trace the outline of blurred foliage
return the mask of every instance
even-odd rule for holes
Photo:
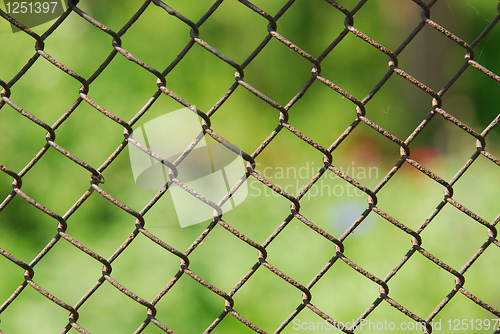
[[[122,38],[122,47],[160,71],[164,71],[191,39],[187,25],[152,4]],[[89,96],[112,113],[129,122],[157,90],[156,77],[119,54],[90,86]],[[234,69],[197,44],[167,76],[167,87],[206,113],[234,82]],[[89,173],[51,148],[23,178],[23,192],[63,216],[89,187]],[[52,126],[78,97],[79,83],[41,58],[12,88],[12,101]],[[237,1],[224,1],[200,28],[200,38],[241,64],[268,34],[266,20]],[[325,147],[329,147],[356,118],[355,105],[317,81],[290,110],[289,123]],[[388,70],[387,56],[350,34],[321,62],[323,75],[362,101]],[[278,112],[240,86],[212,117],[213,130],[251,154],[278,124]],[[311,63],[273,39],[245,69],[245,81],[282,105],[286,105],[310,77]],[[56,131],[56,142],[93,167],[100,166],[123,140],[123,128],[83,102]],[[35,267],[35,282],[72,306],[100,277],[100,265],[62,239]],[[178,259],[140,235],[113,264],[113,277],[132,292],[151,301],[178,270]],[[88,79],[112,51],[112,38],[73,13],[46,41],[45,51],[83,77]],[[411,238],[373,212],[345,242],[346,257],[383,279],[411,246]],[[235,310],[266,331],[272,331],[302,302],[301,293],[262,267],[235,296]],[[229,291],[256,262],[256,252],[218,225],[205,242],[190,255],[192,270],[222,290]],[[134,219],[95,193],[68,220],[68,234],[108,259],[134,229]],[[278,21],[278,32],[316,58],[344,30],[344,15],[324,1],[297,0]],[[404,140],[431,110],[431,98],[416,87],[394,74],[366,106],[367,117]],[[336,252],[330,244],[295,219],[269,247],[269,262],[305,286]],[[464,63],[464,50],[428,26],[398,57],[401,69],[438,91]],[[441,201],[443,188],[406,165],[378,195],[380,208],[415,230]],[[185,275],[158,304],[158,319],[180,333],[202,332],[223,310],[223,300]],[[312,290],[313,304],[342,322],[357,318],[378,295],[378,287],[339,261]],[[390,281],[391,297],[424,319],[456,284],[451,275],[418,254]],[[0,247],[29,263],[56,234],[56,222],[16,196],[0,214]],[[451,207],[422,233],[425,249],[459,269],[486,240],[486,229]],[[360,182],[373,189],[399,158],[399,147],[362,123],[334,153],[334,165],[355,174],[363,168],[375,167],[377,173],[366,178],[358,174]],[[470,67],[443,98],[443,108],[480,132],[498,115],[498,84]],[[445,121],[435,119],[411,145],[437,174],[449,181],[475,150],[475,139]],[[421,20],[419,7],[410,0],[368,1],[353,18],[355,27],[394,51]],[[80,308],[80,324],[93,333],[129,333],[146,317],[146,310],[106,283]],[[249,179],[249,197],[236,209],[223,214],[229,224],[261,244],[289,213],[289,202],[269,193],[259,182]],[[325,180],[327,188],[343,190],[341,195],[307,196],[302,200],[301,214],[338,238],[366,208],[367,196],[354,194],[347,183],[336,178]],[[65,327],[67,313],[28,287],[0,316],[0,328],[6,333],[32,332],[54,333]],[[45,144],[45,131],[6,105],[0,111],[0,163],[19,173]],[[439,0],[433,8],[431,18],[471,44],[497,13],[494,1],[469,1]],[[457,200],[491,222],[498,213],[498,167],[483,157],[455,186]],[[307,167],[309,179],[322,162],[322,154],[284,130],[257,159],[257,170]],[[146,215],[146,229],[183,252],[209,222],[180,230],[170,194],[166,194]],[[136,211],[140,211],[156,193],[135,186],[126,150],[103,173],[106,179],[103,189]],[[22,32],[8,33],[1,30],[0,79],[8,83],[35,52],[33,39]],[[492,306],[500,308],[499,281],[490,273],[499,256],[499,249],[488,249],[472,268],[466,288]],[[112,0],[81,0],[78,7],[114,31],[119,31],[138,8],[141,2]],[[498,74],[499,34],[497,26],[475,48],[476,60]],[[0,261],[0,301],[4,302],[23,281],[23,271],[1,256]],[[455,298],[438,318],[446,321],[460,316],[475,319],[492,317],[470,300]],[[194,23],[201,19],[214,1],[166,1]],[[136,126],[183,106],[166,96],[161,96]],[[371,321],[409,321],[399,312],[385,304],[370,316]],[[251,332],[229,315],[218,328],[217,333]],[[285,2],[261,0],[252,2],[274,16]],[[500,157],[497,128],[486,138],[490,151]],[[308,181],[281,178],[270,179],[281,186],[292,184],[297,192]],[[2,172],[0,181],[2,199],[11,192],[11,178]],[[303,321],[321,321],[307,309],[298,317]],[[340,4],[352,9],[357,1],[343,0]],[[48,24],[33,29],[42,35]],[[150,325],[146,333],[161,332]]]

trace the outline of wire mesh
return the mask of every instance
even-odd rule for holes
[[[486,105],[479,113],[489,124],[479,130],[462,120],[466,115],[457,115],[447,93],[474,74],[480,78],[483,100],[495,99],[500,76],[482,62],[485,43],[499,44],[495,29],[500,17],[500,4],[485,0],[490,16],[469,42],[452,32],[450,26],[469,36],[473,27],[441,23],[432,18],[436,8],[445,1],[399,1],[399,5],[413,10],[399,12],[395,3],[380,4],[384,17],[377,17],[377,24],[388,26],[398,20],[416,22],[399,45],[388,36],[379,36],[388,43],[378,42],[370,25],[363,26],[363,10],[371,4],[367,1],[283,1],[278,9],[261,9],[278,5],[241,0],[230,2],[229,13],[244,24],[244,32],[256,41],[256,48],[238,32],[234,50],[218,42],[208,24],[227,2],[197,5],[199,16],[174,9],[184,5],[152,0],[137,5],[135,13],[117,29],[111,29],[97,19],[101,13],[93,7],[95,15],[84,11],[86,2],[69,1],[63,14],[40,35],[0,10],[1,17],[17,28],[16,38],[27,38],[36,51],[12,77],[5,76],[7,69],[2,69],[0,113],[6,126],[38,134],[28,137],[36,151],[27,164],[18,167],[24,149],[20,143],[4,138],[0,168],[12,186],[0,205],[6,223],[21,229],[26,219],[33,219],[52,235],[34,256],[24,250],[35,236],[22,229],[27,244],[1,246],[4,299],[0,308],[0,329],[19,313],[26,322],[47,302],[23,304],[24,297],[34,290],[58,309],[53,311],[62,320],[61,333],[76,331],[87,333],[97,330],[88,318],[101,316],[111,332],[125,322],[129,332],[193,332],[190,323],[174,321],[187,308],[193,308],[203,332],[276,332],[337,330],[345,333],[391,331],[396,319],[408,321],[406,329],[430,334],[446,308],[459,301],[480,309],[486,320],[462,317],[444,319],[438,330],[498,333],[499,299],[479,298],[466,284],[467,274],[484,254],[494,254],[487,268],[478,274],[486,286],[497,274],[499,257],[496,225],[500,219],[498,205],[490,209],[495,215],[487,219],[461,201],[467,190],[457,191],[459,180],[472,173],[473,180],[497,189],[499,176],[473,169],[476,164],[489,163],[498,174],[499,158],[495,156],[495,130],[500,120],[497,105]],[[149,148],[132,136],[141,121],[163,98],[196,112],[202,125],[202,134],[245,159],[245,172],[216,203],[195,190],[177,173],[178,166],[193,150],[200,138],[187,148],[181,158],[174,161]],[[154,226],[147,216],[175,184],[213,210],[213,217],[201,230],[189,229],[190,244],[177,244]],[[353,217],[342,233],[335,234],[303,210],[320,183],[334,176],[367,201],[360,213]],[[142,207],[132,201],[119,185],[130,181],[121,169],[127,146],[133,145],[167,167],[168,179]],[[371,104],[394,79],[407,89],[416,89],[425,113],[415,128],[404,110],[395,130],[384,128]],[[218,113],[240,90],[252,93],[251,99],[264,102],[257,113],[236,105],[244,111],[235,116],[224,112],[220,117],[237,117],[242,121],[272,118],[272,128],[262,126],[263,139],[251,133],[242,141],[222,134]],[[466,139],[451,143],[452,150],[468,155],[458,168],[437,169],[416,149],[418,140],[425,140],[427,129],[439,123]],[[301,86],[283,106],[265,90],[272,86],[285,86],[284,79],[273,74],[273,64],[258,61],[261,54],[277,45],[308,66],[307,72],[286,68],[287,73],[300,73]],[[275,194],[269,205],[281,201],[266,219],[264,228],[249,217],[224,215],[222,207],[250,183]],[[433,309],[423,312],[403,296],[411,290],[431,289],[429,281],[414,273],[403,282],[407,292],[393,294],[390,284],[419,258],[427,259],[432,267],[422,276],[444,275],[450,288],[433,297]],[[456,241],[452,229],[466,229],[462,224],[445,231],[452,239],[438,239],[446,249],[453,243],[479,244],[463,263],[426,247],[431,227],[439,225],[438,217],[456,214],[476,231]],[[377,155],[377,145],[390,147],[392,165],[372,187],[354,168],[343,168],[336,154],[347,147]],[[267,163],[292,160],[304,164],[308,158],[287,149],[297,138],[315,158],[311,174],[297,192],[289,191],[266,173]],[[328,45],[318,51],[300,47],[293,34],[280,33],[281,24],[299,25],[295,8],[308,8],[315,3],[329,6],[322,15],[311,9],[309,20],[322,17],[342,27],[313,33],[301,42],[325,38]],[[390,250],[393,236],[372,234],[377,246],[367,246],[366,261],[353,255],[351,242],[374,215],[397,232],[404,245],[401,251]],[[162,23],[177,24],[180,44],[134,33],[135,25],[149,10],[162,19],[149,28],[162,29]],[[48,86],[53,68],[72,80],[71,100],[53,123],[48,112],[61,97]],[[344,288],[327,276],[338,272],[347,276],[354,283],[359,277],[372,282],[368,291],[358,292],[350,301],[338,300],[332,292]],[[342,68],[349,58],[365,52],[388,66],[380,76],[369,70],[346,72]],[[155,291],[148,290],[148,281],[133,283],[121,269],[121,260],[129,257],[132,270],[140,271],[139,262],[147,263],[149,270],[143,277],[162,276],[162,287]],[[126,98],[121,81],[129,85],[151,85],[139,108],[124,105],[111,109],[103,106]],[[286,254],[299,253],[291,259],[299,268],[316,259],[321,265],[307,281],[272,256],[282,251]],[[70,169],[86,187],[72,187],[80,194],[68,209],[60,212],[66,185],[58,181]],[[298,109],[302,98],[322,99],[310,92],[318,86],[327,89],[327,109],[318,114]],[[308,243],[279,244],[295,224],[315,233],[303,232],[315,243],[328,244],[320,253]],[[335,122],[342,117],[333,111],[337,102],[349,105],[349,122],[335,138],[318,124]],[[65,42],[79,44],[70,60],[51,53],[52,35],[66,31]],[[217,63],[215,73],[205,77],[203,68],[191,79],[183,66],[197,66],[190,54],[197,52]],[[416,200],[409,196],[420,184],[439,190],[430,210],[422,212]],[[224,92],[210,96],[216,103],[200,108],[189,88],[210,90],[211,85]],[[203,258],[205,244],[222,231],[221,242],[231,245],[215,257]],[[129,322],[127,311],[113,318],[111,309],[130,303],[136,303],[143,320]],[[148,53],[171,52],[178,54],[170,62],[153,66],[147,62]],[[407,68],[402,59],[406,54],[428,60],[426,71]],[[403,214],[399,220],[382,207],[404,196]],[[389,187],[406,167],[415,183],[408,182],[401,191]],[[369,255],[385,245],[398,261],[376,260]],[[348,326],[342,313],[329,305],[345,308],[349,304],[359,305]],[[78,62],[94,61],[100,62],[88,76],[78,75]],[[25,54],[2,42],[2,58],[23,58]],[[430,82],[435,66],[448,68],[445,83]],[[105,247],[83,234],[75,221],[83,220]],[[93,299],[105,304],[100,294],[109,291],[117,299],[100,309],[92,303]],[[412,103],[389,87],[389,105],[399,99],[403,108]],[[111,231],[108,211],[119,211],[120,228]],[[235,277],[240,255],[245,272],[229,285],[218,278]],[[363,128],[368,129],[366,142],[346,143]],[[427,40],[418,38],[430,30],[438,41],[421,51]],[[79,40],[78,30],[92,28],[95,40]],[[277,301],[271,290],[279,286],[292,298]],[[101,38],[106,40],[105,57],[91,49]],[[264,75],[268,88],[251,84],[253,75]],[[164,257],[141,253],[145,243],[158,245],[153,251]],[[70,138],[73,127],[84,126],[85,137]],[[246,14],[264,33],[262,38],[246,23]],[[250,299],[254,308],[264,310],[258,316],[242,307]],[[485,189],[473,195],[483,201],[493,196]],[[89,202],[99,201],[101,213],[89,212]],[[58,268],[44,268],[45,260],[54,257]],[[346,74],[355,83],[354,88],[342,88]],[[80,297],[62,297],[61,285]],[[113,148],[102,161],[99,145]],[[46,187],[50,196],[34,197],[40,187]],[[328,303],[314,303],[324,293],[331,295]],[[16,94],[23,80],[29,81],[29,89]],[[386,324],[371,321],[382,311]],[[337,60],[334,55],[346,44],[351,45]],[[390,271],[372,270],[389,261]],[[314,127],[331,139],[319,141]],[[175,271],[162,271],[172,261],[177,262]],[[30,178],[39,166],[50,159],[50,164]],[[78,114],[94,118],[90,124],[82,121]],[[123,109],[135,110],[127,122]],[[218,76],[230,80],[226,86],[219,85]],[[454,61],[442,50],[454,49]],[[36,66],[49,65],[44,72],[35,72]],[[106,85],[98,82],[106,75],[112,78]],[[78,268],[88,261],[93,261],[82,273]],[[331,198],[319,204],[327,207],[336,200]],[[272,318],[277,325],[272,327],[262,318]],[[185,305],[177,304],[174,294],[179,294]],[[369,86],[368,94],[360,95],[361,87]],[[499,287],[487,288],[494,297]],[[315,288],[322,282],[329,284],[326,289]],[[111,236],[125,236],[117,244]],[[108,5],[99,4],[100,11],[108,11]],[[314,124],[310,129],[304,122],[309,118]],[[418,225],[406,222],[418,216]],[[27,217],[30,205],[37,210]],[[80,254],[90,255],[91,260],[81,259]],[[478,9],[466,1],[471,12]],[[375,296],[370,301],[358,295]],[[380,195],[389,188],[390,197]],[[271,274],[259,281],[255,276]],[[26,105],[39,108],[34,113]],[[8,233],[0,241],[7,244]],[[76,258],[68,261],[63,253]],[[187,91],[180,81],[187,80]],[[74,273],[65,277],[61,271]]]

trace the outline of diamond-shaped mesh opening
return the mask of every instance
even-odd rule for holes
[[[437,91],[446,84],[464,63],[464,56],[466,49],[429,25],[425,25],[420,32],[407,47],[403,50],[398,58],[400,67],[406,72],[429,87]]]
[[[112,210],[113,207],[111,203],[94,192],[88,199],[87,197],[80,207],[83,209],[78,209],[67,219],[68,227],[68,231],[74,238],[102,256],[107,259],[122,245],[129,236],[135,227],[134,222],[134,217],[121,210]],[[95,229],[100,229],[102,233],[95,233]],[[86,209],[91,207],[93,210]]]
[[[136,324],[144,320],[147,316],[147,308],[135,302],[109,283],[106,280],[93,294],[91,298],[79,309],[79,313],[85,318],[80,320],[82,326],[90,331],[96,332],[105,331],[112,331],[116,328],[123,330],[127,328],[131,328]],[[118,319],[123,318],[123,312],[126,312],[128,316],[121,321],[121,325],[117,327],[112,326],[106,319]],[[102,308],[106,309],[108,312],[98,312]]]
[[[197,331],[202,332],[208,327],[215,318],[217,318],[224,309],[224,300],[220,297],[207,289],[187,275],[185,273],[169,291],[157,304],[158,315],[158,319],[177,332],[181,332],[187,328],[192,328]],[[200,312],[204,314],[194,323],[190,322]],[[181,306],[182,312],[178,313]],[[189,300],[189,304],[184,302]]]
[[[323,165],[323,153],[284,127],[270,145],[256,160],[258,164],[255,169],[263,176],[276,185],[290,194],[294,196],[298,195],[299,191],[309,182]],[[273,153],[280,154],[280,160],[271,159]],[[302,153],[299,159],[295,154],[299,149]]]
[[[75,305],[91,286],[95,284],[101,276],[99,272],[102,268],[102,264],[96,261],[86,254],[80,251],[68,242],[62,241],[55,245],[53,249],[60,253],[64,254],[64,256],[55,256],[56,252],[47,254],[35,267],[35,275],[32,279],[40,286],[61,300],[71,305]],[[55,275],[63,280],[74,283],[66,285],[61,285],[58,280],[54,280]]]
[[[29,264],[36,256],[53,237],[57,232],[58,221],[43,213],[27,203],[17,195],[10,201],[8,205],[2,212],[1,224],[2,228],[2,248],[10,253],[17,258]]]
[[[264,267],[260,267],[252,277],[237,293],[234,297],[235,301],[234,309],[247,319],[267,332],[272,332],[287,318],[302,301],[302,292]],[[252,292],[258,286],[264,287],[258,295]],[[256,308],[254,304],[264,301],[261,307]],[[273,261],[269,263],[273,266]],[[307,282],[300,282],[299,283],[304,284]],[[274,314],[270,318],[269,314]],[[279,267],[278,270],[284,269]]]
[[[19,140],[12,144],[15,149],[11,150],[1,149],[3,165],[9,165],[11,169],[17,172],[21,171],[46,144],[47,142],[45,138],[47,131],[41,127],[24,117],[14,109],[7,105],[5,105],[0,116],[0,126],[1,132],[0,137],[2,141],[10,144],[13,137],[21,137]],[[19,126],[13,127],[7,125],[15,122]],[[28,132],[30,136],[19,136]],[[13,100],[14,104],[17,101]]]
[[[311,76],[311,71],[312,63],[307,59],[292,50],[277,39],[272,38],[265,47],[245,69],[245,81],[270,98],[282,105],[286,105],[293,97],[307,82]],[[295,70],[289,72],[290,67]],[[269,78],[275,78],[271,82]],[[275,84],[279,82],[282,84]]]
[[[35,331],[40,328],[44,328],[48,331],[60,331],[60,329],[64,327],[67,322],[68,312],[54,303],[48,300],[33,288],[31,286],[27,286],[20,294],[6,311],[2,315],[2,327],[22,331],[26,330],[31,331]],[[38,316],[30,322],[26,322],[25,316],[26,312],[36,312],[41,316]],[[33,280],[36,282],[36,275]]]
[[[416,252],[403,266],[389,282],[390,290],[390,297],[411,312],[424,319],[433,311],[455,286],[455,276],[442,268],[421,254]],[[407,287],[411,283],[411,290]]]
[[[258,46],[268,34],[267,27],[267,20],[247,7],[240,3],[234,2],[222,2],[217,9],[200,28],[200,37],[206,42],[226,56],[241,64]],[[269,13],[271,16],[275,13]]]
[[[481,300],[489,304],[497,309],[500,307],[500,295],[498,287],[499,283],[491,273],[491,261],[495,259],[498,255],[500,251],[499,247],[495,245],[490,245],[484,252],[484,254],[475,261],[473,266],[470,267],[465,274],[467,282],[467,290]],[[486,292],[480,287],[483,285],[489,286]]]
[[[294,219],[267,248],[269,254],[268,261],[279,268],[282,272],[304,284],[308,282],[321,270],[323,266],[335,253],[335,244],[313,230],[300,221]],[[317,258],[317,261],[308,261],[304,258]]]
[[[341,141],[337,139],[330,147],[336,147],[332,153],[333,157],[333,165],[340,170],[367,187],[372,188],[385,176],[400,158],[400,150],[398,144],[369,126],[363,122],[359,122],[349,135]],[[350,128],[345,130],[351,130]],[[403,138],[398,139],[403,140]]]
[[[425,92],[396,74],[392,75],[368,102],[366,108],[366,115],[374,122],[403,140],[407,138],[410,134],[426,117],[432,111],[432,97]],[[419,136],[414,140],[421,140],[430,143],[433,139],[433,135],[427,135],[425,136]],[[434,128],[432,120],[427,127]]]
[[[184,49],[190,40],[190,26],[175,17],[170,15],[165,11],[153,5],[148,7],[128,31],[121,38],[123,47],[143,61],[159,70],[161,72],[172,62],[176,59],[177,55]],[[141,37],[148,28],[150,22],[157,22],[157,28],[154,35],[155,42],[146,43]],[[170,47],[161,52],[157,52],[157,44],[169,43]],[[135,11],[137,7],[126,4],[116,4],[133,12]],[[110,18],[109,14],[102,13],[103,23],[107,22]],[[198,20],[198,17],[187,17],[195,22]],[[114,49],[109,44],[109,53]],[[115,32],[118,32],[122,25],[116,28]],[[126,16],[122,14],[121,18],[126,17],[130,18],[130,15]],[[111,43],[112,38],[110,35],[108,38]],[[152,80],[154,84],[154,76],[151,76]],[[175,8],[178,4],[172,4]],[[138,66],[131,63],[130,65]]]
[[[499,188],[488,182],[484,182],[478,178],[474,178],[472,174],[465,173],[457,182],[454,187],[456,194],[454,198],[463,205],[468,208],[487,221],[492,223],[500,211],[494,200],[499,197]],[[479,156],[470,168],[473,173],[477,173],[481,172],[486,173],[490,173],[496,177],[500,177],[499,176],[495,168],[495,164],[483,156]],[[481,200],[477,198],[467,196],[468,193],[480,191],[479,190],[485,193],[485,197]]]
[[[187,101],[199,108],[205,113],[217,103],[219,98],[231,87],[235,81],[234,77],[235,69],[199,45],[195,44],[184,58],[187,62],[181,62],[172,69],[166,76],[167,83],[167,87]],[[171,64],[164,62],[161,66],[165,68]],[[151,75],[151,84],[155,83],[154,76]],[[186,75],[186,73],[197,73],[196,76],[192,75]],[[200,77],[206,78],[200,81]],[[179,104],[179,108],[183,107]]]
[[[321,75],[325,77],[360,100],[365,97],[382,77],[387,73],[389,56],[368,44],[353,34],[349,32],[321,63],[322,69]],[[361,80],[348,80],[352,75]],[[368,53],[370,61],[366,62],[364,59]],[[354,53],[350,52],[353,50],[358,50]],[[341,63],[340,59],[343,59]]]
[[[279,124],[279,112],[263,101],[257,98],[243,87],[237,87],[236,89],[221,107],[210,118],[213,123],[214,130],[229,141],[232,142],[244,151],[250,154],[256,150],[261,145],[262,141],[266,139]],[[260,155],[257,162],[261,159]],[[225,88],[229,89],[230,85]]]
[[[230,225],[249,238],[261,244],[281,225],[290,213],[290,202],[287,198],[282,196],[250,175],[247,180],[248,192],[246,199],[238,205],[237,210],[232,210],[225,213],[223,217]],[[266,212],[266,218],[262,220],[261,211]],[[262,210],[254,210],[259,206]]]
[[[382,210],[411,229],[415,230],[425,222],[444,198],[444,193],[445,187],[438,183],[408,164],[406,162],[398,172],[391,178],[390,182],[377,193],[377,197],[380,202],[377,206]],[[413,214],[409,216],[405,214],[409,203],[414,203],[412,206]],[[396,199],[393,195],[395,191],[400,195]],[[397,205],[388,205],[392,203]]]
[[[363,268],[378,277],[385,278],[411,248],[411,235],[407,234],[403,231],[399,230],[388,221],[380,217],[376,213],[371,213],[344,241],[345,250],[344,254]],[[386,237],[387,241],[382,244],[377,241],[381,237]]]
[[[17,105],[49,125],[54,124],[67,110],[78,97],[78,89],[82,84],[73,79],[41,57],[30,68],[25,75],[20,78],[11,94],[10,99]],[[49,109],[40,102],[49,96],[53,99],[53,103]],[[32,81],[39,81],[41,84],[41,90],[33,90]],[[6,111],[1,113],[18,113],[9,107],[6,106],[1,109]],[[5,129],[8,131],[19,130],[18,126],[13,129]],[[23,61],[23,66],[34,53]],[[10,124],[10,121],[1,122],[5,125]],[[22,123],[18,121],[17,123],[21,125]]]
[[[294,1],[290,8],[278,21],[278,27],[277,32],[285,37],[314,57],[318,57],[329,45],[345,28],[344,23],[344,15],[327,2],[321,1],[310,3],[306,0]]]
[[[91,83],[88,96],[98,104],[124,121],[129,121],[146,103],[153,95],[158,88],[156,84],[156,77],[135,64],[120,56],[116,55],[115,57],[102,73]],[[161,103],[156,102],[151,109],[147,116],[160,115],[162,106],[166,109],[162,112],[165,113],[182,107],[174,101],[167,103],[170,98],[162,96],[158,99]],[[110,95],[117,96],[123,97],[116,100],[110,100],[105,97]],[[119,135],[123,136],[123,132],[117,126],[115,130]],[[94,113],[100,114],[101,113],[89,105]],[[112,85],[109,85],[109,81],[116,82]],[[81,103],[86,105],[86,102]]]
[[[440,327],[444,330],[453,331],[459,330],[463,331],[480,332],[493,332],[499,328],[498,317],[480,306],[473,301],[469,299],[459,292],[435,318],[433,322],[436,329]],[[460,320],[464,318],[464,322]]]
[[[311,290],[313,294],[313,304],[336,321],[341,322],[347,325],[347,323],[357,319],[378,296],[379,292],[378,286],[348,266],[339,258],[321,279]]]
[[[67,20],[61,25],[62,29],[57,29],[47,39],[44,51],[49,55],[71,69],[76,73],[84,78],[88,79],[107,57],[113,49],[111,45],[112,37],[95,28],[87,26],[86,21],[75,15],[70,15]],[[67,39],[67,30],[75,31],[80,29],[82,32],[81,36],[89,36],[82,40],[78,37]],[[59,70],[53,65],[52,66],[54,72]],[[41,57],[40,57],[45,62],[50,63]],[[76,89],[73,93],[77,93]],[[32,43],[35,44],[35,39]]]
[[[224,291],[230,291],[256,262],[255,257],[256,250],[249,245],[243,243],[238,238],[228,235],[231,233],[220,226],[216,226],[213,230],[204,240],[202,244],[195,249],[190,257],[191,261],[191,268],[198,274],[216,286]],[[227,220],[227,223],[232,224],[232,220]],[[213,263],[214,258],[220,259]],[[211,268],[218,267],[215,271]],[[219,274],[224,273],[224,275]]]
[[[304,95],[292,106],[289,116],[289,123],[302,132],[313,136],[314,140],[326,148],[339,137],[344,131],[355,119],[355,105],[350,101],[320,82],[314,81]]]
[[[483,244],[488,238],[488,232],[487,228],[450,205],[446,205],[438,215],[432,221],[421,234],[423,247],[441,260],[457,269],[462,268],[466,263]]]
[[[412,1],[407,1],[389,0],[384,3],[374,2],[366,2],[356,14],[354,17],[354,27],[390,49],[391,51],[395,51],[399,46],[418,25],[421,20],[420,14],[423,9]],[[378,20],[370,20],[366,17],[377,15]],[[387,6],[391,7],[391,11],[386,11]],[[382,20],[385,24],[381,25]]]

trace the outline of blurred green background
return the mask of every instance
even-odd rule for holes
[[[49,125],[54,124],[78,97],[80,83],[40,57],[12,88],[11,100]],[[189,27],[152,3],[122,38],[122,47],[161,73],[190,41]],[[23,178],[22,191],[62,217],[89,187],[89,172],[51,148]],[[89,97],[126,122],[132,119],[157,90],[156,77],[119,54],[90,86]],[[206,113],[234,83],[234,69],[197,44],[167,76],[167,87]],[[356,118],[355,105],[317,80],[289,111],[289,123],[324,147],[329,147]],[[268,34],[266,20],[238,1],[224,1],[200,28],[200,38],[240,65]],[[279,112],[240,86],[211,118],[213,130],[251,155],[279,123]],[[146,301],[151,301],[179,270],[179,260],[140,234],[113,263],[112,278]],[[71,306],[101,277],[102,265],[62,239],[35,267],[34,282]],[[387,56],[350,33],[322,62],[322,75],[362,101],[388,70]],[[245,81],[284,107],[310,78],[311,64],[274,38],[245,69]],[[264,268],[260,268],[234,296],[236,312],[267,332],[273,332],[302,301],[301,292]],[[373,212],[345,241],[345,256],[382,280],[411,248],[411,237]],[[257,252],[218,225],[190,256],[192,271],[227,293],[257,261]],[[336,253],[333,245],[295,218],[268,247],[268,262],[305,286]],[[97,169],[123,140],[123,128],[84,102],[56,131],[56,143]],[[102,256],[108,259],[134,230],[134,218],[95,193],[68,220],[68,234]],[[73,13],[47,39],[44,51],[83,77],[88,79],[112,51],[112,38]],[[362,122],[333,154],[335,165],[372,190],[399,160],[399,147]],[[415,231],[443,199],[443,187],[406,164],[377,195],[379,208]],[[311,290],[313,304],[339,322],[356,320],[379,295],[378,286],[339,260]],[[395,73],[366,106],[367,117],[404,141],[431,110],[431,97]],[[417,253],[389,282],[390,297],[424,320],[455,286],[454,276]],[[398,58],[400,68],[438,92],[464,63],[464,49],[427,25]],[[368,197],[338,177],[324,177],[301,201],[301,214],[338,239],[366,208]],[[458,271],[488,238],[486,228],[448,204],[422,233],[422,247]],[[317,58],[345,27],[343,14],[323,0],[297,0],[278,21],[278,33]],[[448,182],[476,150],[476,139],[437,115],[410,145],[414,158]],[[224,309],[224,300],[185,275],[157,305],[157,319],[179,333],[202,333]],[[322,164],[323,155],[285,129],[256,159],[258,172],[266,170],[270,181],[297,194]],[[0,247],[28,264],[56,234],[57,222],[17,196],[0,213]],[[498,115],[499,83],[470,67],[443,97],[443,108],[479,133]],[[227,223],[261,245],[290,213],[290,201],[274,195],[252,176],[247,180],[249,195],[242,204],[222,216]],[[92,333],[132,333],[146,317],[147,310],[106,282],[79,310],[79,324]],[[394,51],[420,22],[420,8],[410,0],[368,1],[354,17],[354,27]],[[5,333],[58,333],[68,323],[68,313],[28,286],[0,315],[0,329]],[[46,143],[44,130],[5,104],[0,111],[0,162],[18,174]],[[499,213],[499,168],[481,155],[454,187],[456,200],[492,224]],[[431,18],[470,44],[498,14],[495,0],[436,1]],[[183,253],[210,221],[180,229],[169,192],[145,215],[146,229]],[[135,186],[127,149],[103,172],[106,182],[101,188],[131,208],[139,212],[156,193]],[[495,274],[500,258],[500,249],[492,244],[466,273],[466,289],[496,309],[500,308],[500,284]],[[0,79],[9,83],[34,53],[35,40],[23,32],[11,33],[8,23],[0,23]],[[137,2],[81,0],[78,7],[113,30],[118,32],[143,3]],[[494,316],[459,293],[435,319],[444,325],[457,319],[491,320]],[[475,60],[499,74],[500,35],[497,26],[475,47]],[[4,302],[23,281],[23,270],[1,256],[0,261],[0,303]],[[213,6],[213,1],[175,1],[166,2],[195,23]],[[135,126],[183,107],[163,94]],[[410,322],[409,318],[384,302],[368,317],[372,321]],[[217,333],[243,333],[252,331],[229,314],[213,332]],[[486,139],[488,152],[500,157],[499,130],[495,127]],[[285,4],[285,0],[251,2],[274,16]],[[0,194],[3,200],[12,190],[12,179],[5,173],[0,174]],[[323,321],[307,308],[296,317],[301,323]],[[296,171],[306,166],[306,177],[280,176],[282,170]],[[358,1],[345,0],[338,3],[351,10]],[[163,332],[150,324],[143,333]],[[41,35],[50,25],[33,28]],[[284,332],[296,332],[291,323]],[[486,332],[468,329],[467,333]]]

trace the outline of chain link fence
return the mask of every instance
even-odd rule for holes
[[[15,32],[1,36],[0,121],[2,125],[0,225],[1,281],[0,332],[71,332],[145,333],[326,332],[434,332],[499,333],[500,299],[498,282],[499,246],[496,226],[499,220],[498,93],[500,79],[498,66],[500,5],[494,1],[320,1],[204,1],[192,4],[154,0],[131,4],[68,1],[63,13],[41,34],[14,19],[9,6],[0,12]],[[178,172],[202,140],[210,140],[241,158],[244,167],[219,198],[209,198]],[[159,116],[158,105],[164,114],[183,107],[195,113],[201,124],[201,133],[175,158],[163,155],[132,133]],[[133,184],[129,160],[132,146],[158,167],[162,163],[165,180],[157,190],[147,192]],[[199,203],[188,212],[209,208],[212,218],[183,229],[176,227],[176,207],[164,200],[175,188]],[[166,128],[181,141],[185,124],[168,123]],[[439,153],[439,138],[453,132],[445,147],[453,157]],[[365,203],[353,209],[339,199],[356,196]],[[336,192],[322,193],[330,180],[335,180]],[[362,161],[378,173],[367,177],[371,170],[359,165]],[[324,217],[336,217],[334,228]],[[284,182],[305,181],[289,187]],[[469,14],[478,20],[465,20]]]

